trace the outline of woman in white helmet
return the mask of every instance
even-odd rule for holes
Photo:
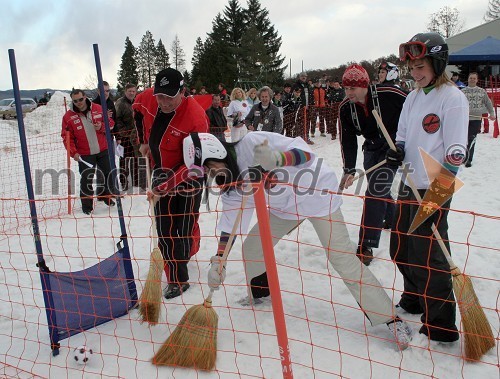
[[[397,316],[391,300],[371,271],[356,258],[356,245],[350,240],[340,207],[342,197],[330,191],[337,191],[338,183],[335,173],[322,159],[317,156],[301,138],[291,138],[268,132],[256,132],[245,135],[238,143],[223,143],[209,133],[194,133],[185,139],[183,145],[185,165],[190,169],[192,176],[200,176],[206,173],[221,187],[223,208],[217,227],[221,234],[217,254],[211,258],[211,267],[208,274],[208,285],[217,290],[225,279],[225,267],[220,271],[220,259],[225,249],[243,199],[242,183],[248,178],[249,168],[259,166],[266,172],[270,171],[277,180],[267,190],[266,196],[270,212],[270,224],[274,246],[284,236],[306,219],[311,222],[325,250],[329,262],[338,273],[372,325],[387,324],[400,349],[405,349],[411,340],[412,331],[408,324]],[[250,300],[270,296],[258,227],[257,223],[246,236],[242,251]],[[254,209],[253,197],[250,196],[242,216],[241,233],[247,232]]]
[[[399,71],[398,67],[394,64],[389,62],[382,62],[378,68],[378,72],[379,84],[394,85],[399,79]]]

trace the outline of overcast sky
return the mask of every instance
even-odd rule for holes
[[[194,45],[197,37],[205,38],[217,13],[222,13],[229,0],[35,0],[0,0],[1,25],[0,36],[0,90],[12,89],[8,49],[13,48],[15,52],[21,89],[51,88],[64,89],[84,86],[96,73],[92,45],[98,42],[104,79],[114,88],[126,37],[137,47],[146,31],[151,31],[156,43],[161,38],[168,51],[176,33],[186,54],[189,70]],[[488,5],[488,0],[281,0],[261,0],[261,5],[269,10],[269,17],[282,39],[281,53],[287,64],[291,61],[291,70],[294,75],[300,71],[303,65],[305,70],[329,68],[351,61],[368,60],[397,52],[398,45],[419,32],[425,31],[430,15],[444,6],[456,7],[465,21],[465,30],[480,25]],[[240,5],[246,8],[246,0],[240,0]]]

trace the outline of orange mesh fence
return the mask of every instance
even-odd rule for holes
[[[39,217],[42,219],[54,217],[68,212],[68,205],[57,200],[59,198],[68,195],[68,182],[66,153],[61,136],[61,125],[62,117],[66,111],[65,101],[70,95],[56,91],[46,105],[40,106],[31,112],[25,114],[24,119],[35,194],[37,199],[52,200],[44,202],[43,207],[38,207]],[[0,236],[5,232],[19,227],[19,217],[29,215],[29,207],[17,207],[16,199],[23,199],[27,198],[17,120],[11,117],[0,120],[0,140],[2,144],[0,151],[0,159],[2,163],[0,169],[0,199],[2,197],[0,227]],[[73,172],[77,172],[77,165],[74,161]],[[73,180],[73,192],[75,184],[73,175],[70,181]]]
[[[153,366],[151,359],[191,306],[201,304],[209,291],[207,280],[210,258],[217,251],[218,233],[215,226],[223,215],[219,188],[211,188],[209,213],[203,205],[200,210],[201,248],[188,264],[191,288],[178,298],[162,300],[159,324],[153,327],[140,323],[137,309],[132,310],[126,315],[61,341],[60,355],[52,357],[43,299],[34,250],[28,210],[29,202],[25,199],[1,199],[2,207],[13,203],[8,217],[20,227],[3,231],[0,243],[0,274],[2,285],[0,296],[0,377],[33,377],[178,378],[198,377],[209,378],[283,378],[283,349],[289,348],[294,378],[366,377],[455,378],[497,377],[499,364],[498,352],[495,347],[478,362],[465,362],[462,341],[449,345],[431,342],[417,331],[422,324],[419,315],[399,314],[415,331],[409,348],[402,353],[396,348],[393,337],[385,324],[372,326],[346,286],[341,274],[333,270],[312,223],[306,220],[283,236],[274,248],[281,298],[286,329],[288,342],[280,344],[275,321],[275,297],[266,297],[252,305],[245,302],[249,289],[244,269],[251,262],[244,259],[244,241],[252,235],[240,226],[227,266],[227,276],[223,286],[213,295],[213,306],[219,317],[216,369],[208,373],[188,368]],[[116,210],[98,202],[91,216],[84,215],[80,210],[78,197],[72,197],[74,211],[69,215],[62,211],[40,221],[40,235],[47,267],[55,271],[79,271],[107,258],[122,234]],[[453,255],[461,270],[472,278],[475,288],[498,343],[499,259],[499,216],[452,209],[450,213],[450,244]],[[148,204],[144,195],[127,195],[122,198],[124,216],[138,293],[142,292],[149,269],[152,235]],[[402,277],[388,254],[390,231],[384,230],[380,246],[370,269],[394,304],[398,302],[403,288]],[[345,225],[352,239],[357,237],[363,196],[344,194],[342,207]],[[37,209],[66,209],[66,196],[45,198],[36,201]],[[86,365],[75,363],[74,349],[83,345],[94,351]],[[354,249],[336,251],[338,259],[354,255]],[[339,222],[326,216],[320,218],[327,223]],[[254,215],[251,224],[265,222]],[[460,317],[457,313],[457,325],[461,333]],[[273,212],[277,210],[269,207],[262,210]],[[254,202],[250,200],[247,207],[252,209]],[[272,231],[270,225],[260,225]]]

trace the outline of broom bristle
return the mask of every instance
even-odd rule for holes
[[[175,329],[152,359],[153,364],[158,365],[189,367],[193,367],[203,370],[211,370],[215,368],[217,345],[218,316],[211,306],[211,302],[205,300],[204,304],[192,306],[186,312]]]
[[[162,291],[161,283],[164,261],[160,249],[157,247],[153,249],[151,254],[150,263],[147,279],[139,300],[139,313],[141,322],[147,322],[151,325],[157,324],[159,319],[161,305]]]
[[[472,282],[468,276],[461,274],[453,277],[453,286],[461,315],[465,337],[464,335],[465,358],[469,360],[478,360],[488,351],[495,346],[495,341],[491,327],[481,306],[474,290]]]

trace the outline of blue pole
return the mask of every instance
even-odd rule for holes
[[[98,44],[93,44],[94,55],[97,73],[99,91],[105,126],[106,137],[108,146],[108,154],[110,162],[111,174],[115,189],[118,189],[118,184],[115,160],[114,146],[109,123],[108,112],[105,95],[101,67]],[[128,285],[131,296],[133,307],[137,300],[137,292],[135,284],[127,236],[121,200],[120,195],[117,198],[117,207],[122,235],[122,240],[124,244],[124,254],[123,252],[125,274],[128,280]]]
[[[36,207],[28,152],[23,116],[16,63],[14,49],[8,49],[9,56],[16,110],[19,133],[22,153],[24,170],[30,209],[31,221],[37,258],[37,265],[39,271],[46,313],[53,356],[58,355],[60,346],[57,331],[55,325],[55,315],[50,282],[50,271],[46,265],[44,260],[42,248]]]

